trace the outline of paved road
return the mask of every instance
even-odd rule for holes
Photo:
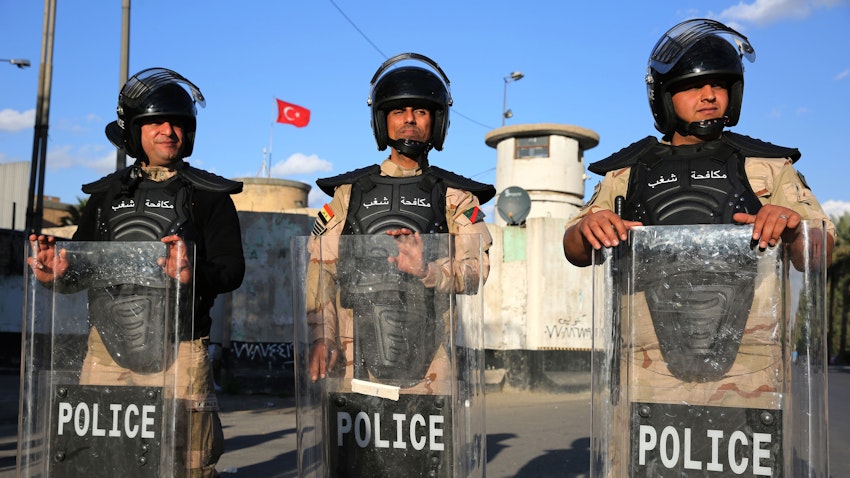
[[[589,394],[501,393],[487,394],[487,474],[491,477],[545,478],[550,477],[584,477],[589,471]],[[224,478],[295,478],[296,452],[295,408],[293,399],[263,396],[229,396],[221,397],[227,449],[219,464]],[[832,368],[829,375],[831,475],[836,478],[850,476],[850,410],[846,399],[850,394],[850,368]],[[0,478],[14,477],[14,459],[16,447],[16,426],[8,418],[0,427]]]
[[[491,393],[487,397],[487,449],[488,453],[487,474],[492,477],[585,477],[589,469],[589,419],[590,403],[589,394],[506,393]],[[222,415],[228,450],[219,463],[219,471],[223,472],[225,478],[250,477],[287,478],[297,476],[294,470],[296,465],[295,409],[291,400],[267,400]],[[273,428],[271,424],[286,424]]]

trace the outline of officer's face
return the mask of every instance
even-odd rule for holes
[[[149,160],[150,166],[167,166],[180,159],[183,146],[184,132],[182,122],[172,118],[156,118],[141,124],[141,146]]]
[[[682,83],[673,91],[672,102],[677,116],[688,123],[720,118],[725,114],[729,101],[726,83],[720,80],[704,78],[700,80]]]
[[[392,110],[387,113],[387,127],[388,137],[393,140],[402,139],[408,139],[421,142],[426,142],[430,139],[431,129],[431,112],[423,108],[406,107],[402,109],[396,109]]]

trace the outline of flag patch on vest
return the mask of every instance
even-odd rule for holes
[[[470,221],[472,223],[483,221],[485,215],[478,206],[472,208],[467,210],[463,213]]]
[[[319,211],[315,222],[313,227],[312,234],[315,236],[322,235],[326,231],[328,222],[334,217],[333,211],[328,204],[325,204]]]

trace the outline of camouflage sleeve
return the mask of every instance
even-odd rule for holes
[[[339,315],[337,296],[336,277],[339,237],[343,230],[349,201],[350,185],[344,185],[337,188],[331,202],[319,209],[313,229],[313,236],[307,245],[310,258],[307,275],[306,297],[307,318],[311,342],[325,337],[339,344]]]
[[[630,168],[625,168],[607,172],[602,181],[595,186],[593,195],[580,210],[577,215],[569,220],[566,227],[569,227],[581,220],[584,216],[590,213],[605,209],[614,210],[615,197],[620,196],[625,196],[627,192],[630,173]]]
[[[789,158],[747,158],[745,165],[746,173],[753,191],[762,203],[786,207],[796,211],[804,220],[825,221],[827,232],[834,237],[835,233],[835,226],[826,214],[806,182],[804,177],[794,168]]]
[[[485,282],[489,274],[490,265],[487,252],[493,243],[477,198],[470,192],[448,187],[446,199],[446,216],[449,227],[449,232],[455,236],[455,257],[453,262],[447,258],[440,258],[428,264],[428,271],[422,282],[427,286],[442,291],[454,290],[456,293],[473,294],[479,290],[479,275]]]

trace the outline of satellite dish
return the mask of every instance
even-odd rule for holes
[[[502,191],[497,198],[496,208],[500,216],[506,221],[508,225],[519,225],[523,224],[530,211],[531,205],[530,197],[526,190],[517,186],[511,186]]]

